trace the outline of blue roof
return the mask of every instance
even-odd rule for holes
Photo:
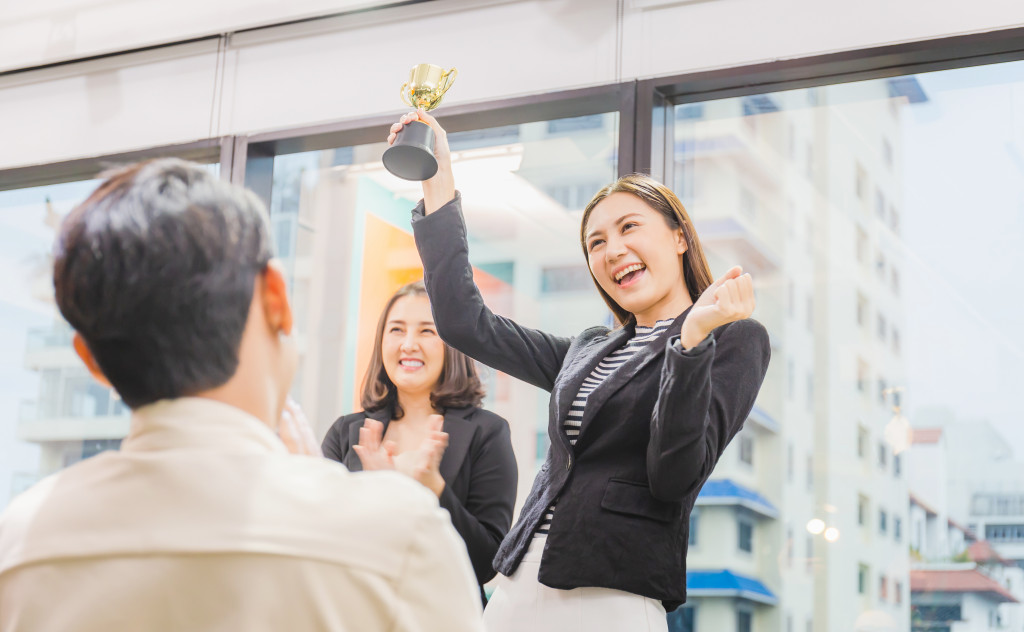
[[[778,598],[760,580],[724,569],[722,570],[699,570],[687,572],[687,594],[691,597],[736,597],[771,605],[778,604]]]
[[[777,508],[758,492],[738,484],[729,479],[708,480],[701,490],[696,501],[696,505],[738,505],[746,508],[765,517],[776,518],[779,514]]]
[[[748,420],[758,424],[765,429],[773,433],[779,433],[780,423],[772,417],[763,409],[757,406],[754,406],[748,416]]]

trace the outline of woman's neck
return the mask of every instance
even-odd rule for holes
[[[654,327],[658,321],[674,319],[694,303],[685,289],[674,296],[667,296],[643,311],[634,314],[637,326]]]
[[[403,412],[402,420],[411,419],[425,419],[430,415],[437,413],[430,400],[430,393],[414,394],[399,391],[398,398],[398,403]]]

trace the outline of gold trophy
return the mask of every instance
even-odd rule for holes
[[[384,153],[382,159],[387,170],[398,177],[413,181],[424,181],[434,176],[438,167],[434,154],[434,145],[435,137],[433,131],[427,124],[417,120],[404,126],[398,134],[394,143]],[[437,107],[457,76],[457,71],[454,67],[446,70],[439,66],[428,64],[419,64],[411,69],[409,81],[402,85],[400,92],[403,102],[410,107],[423,109],[428,111]]]

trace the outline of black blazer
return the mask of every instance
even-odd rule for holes
[[[484,304],[472,276],[459,196],[429,216],[423,216],[422,202],[413,213],[414,236],[425,267],[425,281],[439,334],[447,343],[487,365],[551,392],[548,431],[552,446],[518,520],[496,554],[495,569],[508,576],[516,570],[547,507],[558,499],[539,570],[539,582],[554,588],[608,587],[662,600],[669,612],[685,601],[685,561],[690,513],[697,495],[726,446],[742,426],[753,405],[768,366],[771,346],[764,326],[750,319],[725,325],[688,352],[676,344],[685,311],[661,337],[637,352],[589,395],[577,444],[571,446],[562,425],[584,379],[602,359],[633,336],[634,321],[614,331],[603,327],[589,328],[574,338],[556,337],[493,314]]]
[[[509,426],[504,418],[481,408],[469,407],[445,410],[443,429],[449,436],[449,442],[440,465],[440,473],[446,484],[439,499],[440,505],[449,512],[454,527],[465,542],[478,581],[481,585],[495,576],[492,560],[511,523],[517,488],[517,466],[511,443]],[[322,445],[323,454],[328,458],[342,463],[351,471],[362,471],[361,460],[351,448],[359,442],[359,431],[367,417],[382,421],[386,429],[391,417],[390,411],[381,410],[369,413],[359,412],[341,417],[329,428]]]

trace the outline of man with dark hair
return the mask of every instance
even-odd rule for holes
[[[58,307],[75,331],[73,347],[95,377],[116,390],[133,411],[129,434],[119,451],[103,453],[45,479],[15,499],[0,520],[0,632],[27,630],[109,631],[114,630],[480,630],[479,597],[465,549],[435,497],[415,482],[395,473],[353,475],[336,463],[310,456],[316,445],[299,410],[285,405],[298,358],[291,336],[292,318],[283,275],[273,260],[265,209],[253,194],[224,183],[196,164],[166,159],[137,164],[114,174],[64,220],[55,248],[54,283]]]

